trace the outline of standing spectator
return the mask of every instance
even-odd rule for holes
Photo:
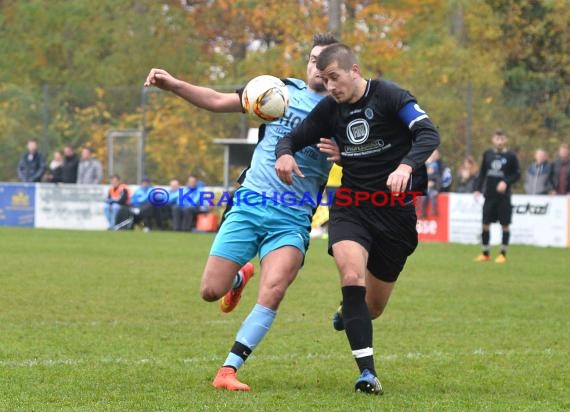
[[[526,172],[524,186],[525,191],[527,194],[536,195],[547,194],[551,192],[553,188],[551,180],[552,168],[548,161],[548,156],[545,150],[541,149],[537,149],[535,152],[535,160],[528,168]]]
[[[559,146],[558,158],[554,162],[552,166],[551,182],[553,187],[552,194],[565,194],[570,193],[570,173],[569,150],[568,144],[564,143]]]
[[[475,184],[478,174],[478,167],[473,157],[471,156],[466,156],[458,169],[457,174],[457,186],[455,191],[458,193],[473,193],[475,189]]]
[[[429,203],[432,216],[438,216],[438,208],[437,199],[441,186],[441,180],[442,178],[441,173],[442,167],[438,149],[437,148],[426,161],[427,176],[428,180],[427,185],[427,195],[422,197],[421,210],[422,219],[428,216],[427,210]]]
[[[78,164],[77,181],[78,184],[100,184],[102,180],[103,176],[103,171],[101,162],[97,159],[93,158],[91,149],[86,147],[82,149],[81,155],[81,159]]]
[[[53,153],[53,157],[49,165],[48,169],[44,175],[42,180],[45,182],[54,183],[58,183],[62,181],[62,175],[63,157],[60,151],[56,151]]]
[[[18,164],[18,177],[23,182],[40,182],[45,170],[45,161],[42,155],[38,151],[37,141],[33,139],[27,142],[27,152],[22,155]]]
[[[108,222],[108,228],[111,229],[116,225],[117,216],[122,208],[128,205],[130,200],[128,187],[123,183],[121,181],[119,175],[113,175],[110,179],[110,186],[104,208],[104,213]]]
[[[74,153],[74,149],[70,145],[66,145],[63,151],[64,157],[63,161],[62,176],[62,183],[76,183],[77,181],[78,168],[79,160],[78,156]]]
[[[149,195],[154,188],[149,178],[143,178],[141,182],[141,186],[134,192],[131,198],[131,203],[133,213],[143,219],[143,231],[150,231],[153,227],[153,223],[156,223],[156,225],[159,229],[163,229],[161,211],[161,207],[153,205],[149,200]]]
[[[507,135],[502,131],[497,129],[492,138],[494,148],[486,150],[483,155],[479,177],[476,184],[475,198],[479,198],[484,185],[485,186],[482,222],[482,253],[475,260],[479,262],[490,261],[490,224],[499,221],[502,227],[502,238],[500,255],[495,259],[495,263],[505,263],[510,237],[510,225],[512,216],[511,193],[511,186],[520,179],[520,170],[518,158],[514,152],[507,150]]]

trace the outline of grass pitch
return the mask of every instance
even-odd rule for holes
[[[381,398],[352,393],[357,371],[344,334],[332,330],[330,319],[340,300],[337,272],[322,240],[313,240],[304,269],[290,289],[270,333],[240,371],[240,378],[252,386],[250,394],[216,391],[209,384],[232,344],[237,330],[254,303],[257,291],[257,277],[250,283],[238,308],[232,314],[220,314],[217,305],[200,301],[198,290],[201,272],[213,236],[201,234],[122,232],[91,232],[0,228],[0,410],[149,411],[205,410],[210,411],[370,411],[488,410],[555,411],[570,410],[569,250],[512,246],[507,265],[471,262],[479,247],[461,245],[421,244],[401,276],[385,315],[374,322],[376,363],[386,393]]]

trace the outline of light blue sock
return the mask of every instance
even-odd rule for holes
[[[268,332],[274,320],[276,315],[275,311],[258,304],[256,304],[241,326],[236,337],[236,341],[253,351]],[[224,366],[233,366],[237,371],[243,364],[248,356],[242,357],[232,351],[228,355],[224,364]]]

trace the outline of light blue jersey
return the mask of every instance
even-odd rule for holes
[[[319,202],[318,194],[326,183],[332,163],[326,160],[327,155],[322,154],[315,146],[310,146],[296,153],[294,157],[305,178],[294,176],[293,185],[286,185],[278,178],[275,172],[275,146],[278,140],[297,126],[324,96],[320,95],[309,90],[305,82],[297,79],[287,79],[287,86],[290,97],[290,101],[288,109],[284,116],[277,120],[266,125],[264,137],[255,149],[252,159],[250,168],[247,172],[242,186],[258,193],[266,193],[270,197],[275,194],[279,199],[285,192],[294,192],[294,196],[298,199],[313,199],[315,204],[306,201],[294,203],[291,207],[305,211],[310,214]]]
[[[258,144],[254,152],[250,168],[247,172],[241,188],[235,193],[233,206],[226,216],[211,247],[210,255],[222,257],[242,265],[251,260],[257,252],[261,261],[268,253],[286,246],[297,247],[304,255],[309,244],[309,233],[313,210],[319,202],[318,194],[326,182],[332,163],[315,147],[308,147],[295,154],[295,159],[305,178],[295,177],[291,186],[282,183],[275,173],[275,146],[278,140],[298,125],[323,97],[309,90],[303,81],[289,78],[287,86],[290,94],[290,102],[288,110],[282,118],[266,125],[264,137]],[[286,192],[288,201],[294,196],[298,201],[278,202],[264,201],[264,197],[281,199]],[[306,202],[307,198],[314,199],[314,203]],[[244,202],[235,201],[241,197],[245,198]]]

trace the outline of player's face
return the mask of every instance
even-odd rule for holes
[[[322,79],[327,89],[338,103],[353,103],[357,101],[359,97],[357,94],[357,79],[359,78],[357,70],[354,66],[347,70],[340,68],[337,62],[333,62],[322,71],[321,74]]]
[[[308,62],[307,67],[307,82],[309,87],[317,93],[321,93],[326,91],[324,84],[320,76],[320,73],[316,66],[317,57],[319,56],[324,47],[325,46],[315,46],[311,51]]]

